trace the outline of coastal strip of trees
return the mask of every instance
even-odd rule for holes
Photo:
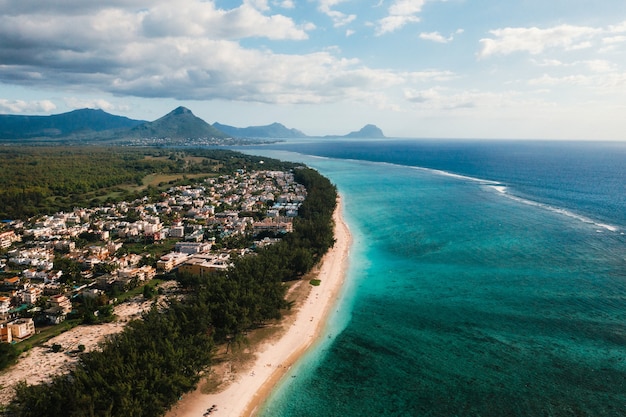
[[[243,340],[247,331],[281,317],[289,303],[285,298],[288,281],[298,279],[315,265],[334,243],[332,214],[336,205],[337,191],[330,181],[314,170],[302,167],[295,169],[296,180],[307,187],[307,197],[294,224],[294,231],[286,235],[279,243],[260,249],[256,253],[235,259],[233,268],[203,277],[180,275],[177,279],[187,295],[178,301],[171,301],[166,305],[156,305],[139,320],[131,322],[121,333],[108,339],[99,350],[83,354],[75,369],[68,374],[56,376],[50,383],[36,385],[18,384],[14,401],[6,407],[5,415],[23,417],[61,416],[65,417],[118,416],[154,417],[163,415],[185,393],[195,388],[203,373],[210,367],[215,346],[224,343],[231,345]]]

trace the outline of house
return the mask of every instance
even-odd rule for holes
[[[21,318],[11,322],[7,326],[11,332],[12,338],[21,339],[27,338],[31,336],[35,333],[35,328],[34,323],[32,318]]]
[[[12,341],[12,336],[11,329],[7,326],[4,324],[0,324],[0,343],[11,343]]]
[[[201,253],[210,251],[212,244],[207,242],[208,243],[196,242],[177,242],[174,249],[177,253],[178,252],[189,254]]]
[[[183,238],[184,236],[184,227],[182,226],[172,226],[170,229],[169,235],[172,237],[177,238]]]
[[[28,304],[35,304],[39,298],[41,296],[42,292],[41,288],[37,287],[31,286],[20,293],[23,303]]]
[[[12,230],[8,230],[10,231],[5,231],[0,233],[0,249],[5,249],[9,248],[12,244],[12,243],[20,240],[20,237]]]
[[[3,282],[5,288],[11,290],[15,290],[19,288],[20,286],[20,278],[16,276],[16,277],[9,278],[5,278]]]
[[[50,296],[49,301],[51,308],[56,308],[60,310],[65,314],[71,313],[72,309],[72,305],[70,301],[66,296],[61,294]]]
[[[4,315],[8,314],[10,307],[11,302],[11,298],[9,297],[4,296],[0,296],[0,315]]]
[[[151,280],[155,275],[156,273],[154,268],[148,265],[144,265],[146,266],[140,267],[122,269],[118,271],[118,277],[125,279],[132,279],[136,278],[139,282]]]

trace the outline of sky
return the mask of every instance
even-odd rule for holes
[[[249,0],[239,1],[211,0],[0,0],[0,114],[54,115],[81,108],[99,108],[113,114],[152,121],[182,105],[209,123],[218,122],[239,127],[264,125],[278,122],[312,136],[347,133],[373,123],[389,137],[626,140],[626,0]]]

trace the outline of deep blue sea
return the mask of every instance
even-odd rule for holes
[[[262,417],[321,416],[626,416],[626,143],[420,140],[353,140],[307,139],[243,149],[248,153],[307,163],[336,183],[344,202],[344,214],[354,238],[346,286],[321,342],[293,367],[263,408]]]

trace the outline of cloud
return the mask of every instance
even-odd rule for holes
[[[543,76],[529,80],[528,84],[531,86],[554,86],[562,84],[566,84],[579,86],[584,85],[590,85],[592,79],[588,76],[582,75],[571,75],[559,77],[555,77],[545,74]]]
[[[97,8],[94,1],[85,6],[83,0],[60,0],[53,5],[46,4],[40,9],[21,4],[19,0],[0,0],[0,27],[0,82],[31,87],[65,91],[70,96],[83,94],[95,96],[99,93],[147,98],[170,98],[182,100],[224,100],[282,104],[352,101],[377,102],[386,89],[426,82],[442,82],[457,77],[452,72],[433,70],[409,72],[370,68],[355,59],[343,59],[337,49],[299,54],[276,53],[267,47],[254,49],[242,40],[261,37],[289,42],[302,41],[315,26],[310,23],[297,24],[289,17],[271,12],[268,8],[277,4],[270,0],[245,1],[232,9],[219,9],[213,1],[181,0],[174,3],[168,0],[113,0]],[[69,107],[97,107],[117,111],[110,103],[91,100],[81,102],[67,101]],[[400,13],[416,11],[404,2],[396,2],[390,9]],[[342,0],[325,0],[323,4],[331,10]],[[354,32],[346,30],[347,37]]]
[[[273,2],[280,7],[287,9],[291,9],[295,8],[295,4],[294,4],[293,0],[283,0],[281,1]]]
[[[238,40],[259,37],[295,41],[307,38],[306,31],[315,28],[310,22],[298,27],[292,19],[282,15],[262,13],[268,3],[264,1],[245,2],[239,6],[228,10],[218,9],[212,1],[182,0],[174,3],[162,0],[147,3],[129,1],[107,4],[96,10],[93,1],[88,8],[83,2],[62,1],[54,6],[46,4],[42,9],[30,8],[18,1],[0,1],[0,32],[0,81],[20,85],[52,88],[78,88],[82,91],[101,91],[121,95],[186,99],[212,99],[219,98],[268,102],[318,102],[353,92],[342,87],[342,79],[354,77],[373,90],[376,86],[368,81],[393,76],[389,71],[363,70],[356,61],[343,60],[329,53],[315,53],[300,55],[277,54],[267,49],[257,50],[243,47]],[[71,5],[76,5],[78,9],[66,14]],[[333,93],[324,90],[337,87]]]
[[[395,0],[388,9],[388,15],[377,22],[376,35],[378,36],[398,30],[410,23],[416,23],[420,21],[419,15],[426,0]]]
[[[254,37],[262,37],[274,40],[282,39],[301,40],[309,38],[306,31],[299,27],[288,17],[277,14],[268,16],[263,13],[269,9],[266,1],[246,1],[240,6],[229,10],[217,9],[213,2],[202,2],[194,0],[183,0],[175,2],[163,2],[149,9],[141,15],[141,25],[145,35],[149,37],[160,37],[183,36],[206,37],[216,39],[238,39]]]
[[[33,101],[14,100],[0,99],[0,113],[20,114],[21,113],[37,113],[41,112],[46,113],[53,111],[57,108],[55,104],[49,100]]]
[[[626,73],[617,71],[607,73],[589,74],[573,74],[562,76],[554,76],[545,74],[540,77],[529,80],[528,83],[531,86],[539,86],[548,87],[565,86],[586,87],[591,89],[594,94],[605,94],[626,93]]]
[[[587,66],[590,71],[597,73],[605,73],[612,72],[617,70],[617,66],[611,62],[606,60],[602,60],[598,59],[599,60],[593,60],[581,61],[581,64]]]
[[[422,107],[426,108],[442,110],[450,110],[468,108],[473,108],[477,106],[477,99],[480,93],[474,92],[466,92],[444,95],[437,87],[425,90],[418,91],[408,90],[405,91],[405,99],[410,102],[418,104]]]
[[[319,4],[318,9],[323,13],[332,19],[334,27],[339,27],[344,26],[350,23],[356,19],[356,15],[352,14],[347,14],[333,9],[333,7],[345,1],[346,0],[319,0]]]
[[[482,47],[478,55],[481,59],[494,55],[507,55],[516,52],[525,52],[535,55],[543,53],[546,49],[561,48],[568,50],[587,48],[591,46],[589,39],[594,37],[603,33],[603,29],[581,26],[565,25],[561,25],[552,28],[542,29],[534,27],[528,28],[508,28],[492,30],[490,32],[493,38],[485,38],[480,40]]]
[[[426,32],[420,33],[419,37],[420,39],[427,40],[439,43],[448,43],[454,40],[454,34],[460,34],[465,31],[462,29],[458,29],[455,33],[448,36],[449,37],[445,37],[438,32]]]
[[[529,101],[520,100],[521,93],[514,91],[492,92],[487,91],[469,90],[454,92],[448,90],[440,87],[435,87],[424,90],[416,90],[406,89],[404,93],[404,98],[408,101],[423,109],[436,110],[444,110],[448,111],[462,109],[485,108],[498,109],[509,107],[513,108],[520,105],[528,105]]]
[[[77,109],[89,108],[94,109],[100,109],[104,110],[108,112],[119,111],[128,111],[130,107],[122,105],[116,105],[106,100],[102,99],[87,99],[72,97],[68,97],[63,99],[68,108]]]
[[[432,32],[424,33],[424,32],[419,35],[419,38],[424,40],[428,40],[439,43],[447,43],[449,42],[454,38],[450,37],[446,38],[438,32]]]

